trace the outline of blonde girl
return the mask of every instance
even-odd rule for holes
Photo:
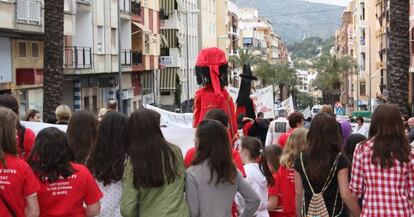
[[[308,130],[304,128],[298,128],[290,135],[288,139],[280,160],[280,166],[276,175],[276,183],[274,187],[269,190],[273,192],[269,198],[269,210],[274,209],[281,206],[283,207],[283,212],[282,216],[289,217],[296,217],[295,193],[294,172],[294,162],[301,152],[305,150],[307,146],[307,136]],[[284,199],[279,205],[277,198],[277,196],[273,196],[275,194],[279,196]]]

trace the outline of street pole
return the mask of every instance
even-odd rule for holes
[[[122,80],[121,61],[121,42],[120,35],[121,37],[121,32],[120,9],[120,1],[118,0],[117,3],[117,9],[118,9],[117,13],[118,31],[118,89],[119,93],[118,106],[120,112],[123,113],[122,93]]]
[[[369,39],[369,64],[370,62],[369,67],[369,111],[372,111],[372,82],[371,84],[372,80],[371,75],[372,71],[371,62],[372,57],[371,56],[371,42],[372,44],[371,37],[371,29],[372,28],[368,27]]]
[[[186,56],[187,62],[186,60],[187,66],[187,108],[189,112],[190,110],[190,90],[190,67],[189,50],[189,12],[189,8],[187,8],[186,13],[186,46],[187,44],[186,52]]]

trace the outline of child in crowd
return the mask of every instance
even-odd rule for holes
[[[278,205],[281,204],[282,199],[278,193],[275,189],[276,185],[278,181],[276,178],[277,172],[280,165],[280,158],[282,154],[283,149],[280,146],[276,145],[265,146],[265,151],[267,159],[269,164],[269,168],[272,173],[273,178],[275,182],[275,184],[271,186],[270,185],[268,191],[269,197],[269,201],[268,205],[269,215],[271,217],[281,217],[283,213],[282,214],[281,206]]]
[[[295,217],[296,215],[295,193],[294,170],[294,162],[301,152],[305,150],[307,146],[307,136],[308,130],[304,128],[298,128],[292,133],[287,141],[286,145],[283,151],[280,161],[280,166],[278,170],[275,178],[276,182],[275,186],[268,190],[273,193],[279,195],[284,201],[276,201],[276,204],[272,203],[269,203],[269,208],[275,208],[282,205],[283,209],[282,215],[278,216],[289,217]]]
[[[269,168],[266,156],[261,143],[257,138],[249,137],[243,137],[241,143],[241,148],[240,153],[242,160],[244,164],[244,168],[246,173],[246,179],[260,197],[261,201],[258,211],[256,213],[256,217],[269,217],[268,206],[268,185],[274,185],[274,180],[272,174]]]
[[[237,191],[241,194],[245,202],[245,209],[241,216],[244,217],[249,217],[253,216],[259,206],[260,201],[259,198],[252,188],[237,170],[231,158],[231,150],[225,127],[222,123],[214,120],[203,120],[199,125],[197,129],[195,142],[197,147],[195,158],[192,162],[192,166],[186,170],[186,194],[190,215],[192,217],[229,217],[231,213],[231,206]]]
[[[127,158],[128,147],[128,117],[122,113],[114,112],[110,112],[104,116],[99,125],[97,140],[92,149],[87,165],[97,181],[98,185],[105,195],[101,201],[101,215],[98,217],[121,217],[120,208],[120,203],[122,192],[122,179],[125,167],[125,163]]]
[[[37,217],[39,214],[39,209],[37,195],[39,188],[39,184],[30,167],[24,160],[19,158],[16,143],[16,130],[17,116],[13,111],[7,108],[0,107],[0,177],[2,178],[0,184],[0,217]]]
[[[89,170],[83,165],[71,162],[71,157],[65,133],[56,128],[50,127],[40,131],[35,141],[35,145],[29,157],[28,161],[35,173],[40,183],[40,189],[38,195],[40,210],[40,216],[55,217],[69,216],[74,217],[95,216],[100,214],[100,200],[103,195]]]

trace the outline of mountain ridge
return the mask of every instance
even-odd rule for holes
[[[293,44],[309,37],[319,37],[323,39],[326,39],[333,36],[335,31],[339,26],[341,22],[341,16],[345,7],[328,4],[310,2],[301,0],[237,0],[233,1],[241,8],[248,7],[253,7],[259,9],[259,16],[262,17],[268,18],[273,25],[274,31],[281,35],[283,40],[288,44]]]

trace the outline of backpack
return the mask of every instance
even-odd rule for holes
[[[339,193],[339,187],[337,190],[333,208],[332,213],[330,216],[324,200],[323,194],[327,189],[331,183],[335,175],[335,173],[337,169],[337,164],[339,159],[341,155],[341,153],[338,154],[329,173],[326,181],[323,186],[321,191],[318,193],[316,193],[311,184],[307,175],[303,162],[303,155],[301,152],[300,156],[301,164],[304,175],[309,186],[312,192],[312,196],[307,213],[306,211],[305,200],[303,200],[302,216],[311,217],[325,217],[334,216],[336,207],[336,205]]]

